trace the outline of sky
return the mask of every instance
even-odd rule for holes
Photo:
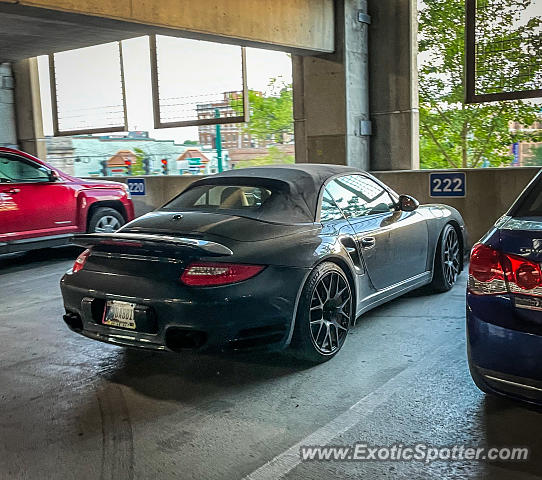
[[[157,41],[159,78],[162,118],[183,119],[193,116],[193,109],[196,104],[221,99],[222,92],[241,90],[241,48],[236,46],[169,37],[158,37]],[[119,50],[117,44],[113,43],[55,54],[55,64],[57,75],[57,91],[61,129],[67,129],[100,124],[117,124],[122,120],[121,89],[119,66]],[[172,139],[180,143],[187,139],[198,140],[197,127],[173,128],[154,130],[153,125],[148,37],[139,37],[122,42],[125,73],[126,94],[129,130],[148,130],[151,136],[158,139]],[[266,92],[271,78],[277,78],[285,83],[292,83],[291,57],[286,53],[252,48],[247,48],[247,88]],[[53,135],[48,64],[48,56],[38,58],[45,135]]]

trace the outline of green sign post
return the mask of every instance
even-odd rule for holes
[[[217,123],[216,128],[216,143],[217,161],[218,171],[220,174],[223,170],[222,159],[222,155],[221,132],[221,125]],[[215,108],[215,118],[220,118],[220,112],[218,108]]]

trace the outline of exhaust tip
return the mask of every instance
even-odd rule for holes
[[[166,344],[167,348],[175,352],[180,352],[184,350],[194,350],[198,349],[205,344],[207,337],[205,332],[191,330],[171,327],[166,331]]]
[[[77,332],[81,332],[83,329],[83,323],[81,318],[77,313],[67,312],[63,317],[63,319],[69,328]]]

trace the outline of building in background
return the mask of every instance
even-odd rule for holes
[[[169,174],[180,174],[176,169],[177,158],[185,152],[188,147],[176,143],[172,140],[157,140],[149,137],[148,132],[130,132],[126,135],[88,136],[56,137],[47,137],[46,141],[47,147],[47,161],[69,174],[77,176],[102,176],[102,162],[107,161],[124,151],[130,153],[130,158],[135,158],[136,150],[141,150],[149,159],[151,174],[161,174],[161,159],[167,159],[170,165]]]
[[[68,137],[45,137],[46,147],[46,159],[48,163],[71,175],[75,175],[75,169],[74,165],[75,161],[73,138],[68,136]]]
[[[233,148],[229,150],[229,168],[234,169],[245,168],[253,166],[272,164],[295,163],[295,145],[291,143],[289,144],[280,144],[268,147],[256,148],[243,148],[237,149]]]
[[[129,150],[120,150],[106,161],[101,163],[103,166],[100,173],[105,174],[106,171],[108,175],[126,175],[130,174],[131,170],[131,165],[135,164],[137,160],[137,155],[133,151]]]
[[[209,171],[214,162],[204,153],[200,150],[196,148],[188,148],[183,154],[178,157],[177,162],[177,169],[180,174],[203,174]]]
[[[130,132],[125,135],[50,137],[46,138],[48,162],[69,174],[80,177],[97,176],[103,176],[105,167],[108,175],[121,176],[128,175],[133,173],[126,163],[134,164],[137,160],[138,156],[142,155],[148,159],[150,175],[163,175],[162,160],[167,160],[168,166],[168,175],[201,174],[217,173],[217,163],[216,150],[199,146],[177,144],[172,140],[157,140],[149,137],[148,132]],[[226,147],[222,151],[224,169],[229,169],[229,153]]]
[[[237,148],[252,148],[265,147],[271,144],[271,140],[262,142],[248,133],[244,131],[244,124],[225,124],[221,125],[222,147],[226,149]],[[241,98],[242,92],[225,92],[223,100],[211,103],[197,105],[197,114],[198,120],[216,118],[216,110],[218,109],[221,118],[232,117],[240,115],[232,108],[230,102],[231,98],[236,99]],[[216,129],[216,125],[198,125],[199,142],[202,145],[209,148],[215,148]]]
[[[525,141],[521,142],[517,142],[511,146],[511,153],[515,156],[511,166],[542,166],[542,142],[530,142]],[[542,138],[542,119],[529,126],[524,126],[517,122],[510,123],[510,130],[514,132],[534,134]]]

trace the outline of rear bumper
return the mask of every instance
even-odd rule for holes
[[[507,317],[507,322],[513,322],[517,314],[509,299],[501,297],[470,298],[467,296],[467,345],[469,365],[473,379],[480,388],[485,391],[536,404],[542,406],[542,335],[522,331],[495,324],[496,316]],[[518,323],[522,320],[518,318]]]
[[[67,273],[61,280],[61,287],[66,313],[64,320],[73,331],[93,339],[114,344],[157,350],[167,350],[178,351],[187,349],[205,352],[245,350],[260,348],[277,350],[285,348],[290,342],[299,293],[308,271],[304,269],[276,267],[270,266],[254,278],[234,285],[206,288],[190,288],[177,283],[123,275],[107,275],[83,270],[76,274]],[[146,325],[144,331],[110,327],[101,323],[105,300],[117,300],[135,303],[147,308],[152,314],[152,326]]]

